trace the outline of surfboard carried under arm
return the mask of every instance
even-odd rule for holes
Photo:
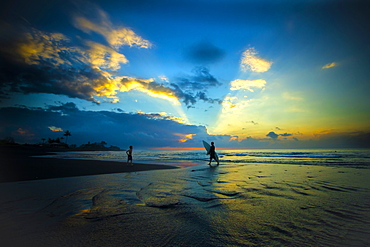
[[[210,152],[211,147],[210,144],[203,140],[203,144],[207,152],[208,155]],[[217,154],[215,151],[215,158],[216,162],[219,162],[219,159]]]

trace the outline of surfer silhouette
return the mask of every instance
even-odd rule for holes
[[[211,163],[213,159],[217,162],[217,167],[219,164],[218,158],[217,160],[216,158],[216,154],[215,149],[214,142],[211,142],[211,146],[209,151],[208,153],[210,156],[210,160],[209,164],[211,167]]]
[[[129,150],[126,151],[127,156],[128,154],[127,164],[129,164],[130,162],[131,166],[133,165],[132,161],[132,157],[133,147],[131,146],[130,145]]]

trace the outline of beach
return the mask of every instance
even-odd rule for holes
[[[0,147],[0,155],[2,163],[0,167],[0,182],[8,182],[32,180],[53,178],[57,178],[79,176],[129,172],[162,169],[172,169],[176,167],[172,166],[135,163],[135,166],[127,165],[123,162],[75,159],[68,159],[42,158],[45,156],[64,151],[60,149],[29,147],[25,146],[23,147],[12,146],[8,147]]]
[[[0,223],[2,246],[85,246],[370,246],[370,170],[365,168],[313,165],[221,162],[220,166],[210,167],[205,163],[187,168],[124,172],[108,174],[78,176],[0,183]],[[57,162],[69,162],[69,160],[61,160]]]

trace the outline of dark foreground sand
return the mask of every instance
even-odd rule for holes
[[[323,166],[272,164],[253,164],[223,163],[218,167],[210,168],[205,164],[183,169],[167,169],[148,171],[97,175],[0,183],[0,242],[1,246],[133,246],[324,246],[360,246],[370,246],[370,169],[363,169]]]
[[[149,164],[143,164],[135,163],[131,166],[121,162],[108,161],[86,160],[61,159],[34,157],[62,151],[59,149],[46,149],[34,147],[20,146],[9,147],[3,146],[0,149],[0,182],[8,182],[32,180],[41,179],[56,178],[103,174],[118,173],[142,171],[162,169],[172,169],[177,167],[172,166]]]

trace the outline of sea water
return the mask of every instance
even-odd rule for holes
[[[217,150],[221,163],[256,163],[279,164],[310,165],[333,166],[360,168],[370,168],[370,149],[242,149],[238,150]],[[206,152],[201,150],[187,151],[172,151],[140,150],[134,150],[134,162],[140,163],[161,164],[167,164],[182,167],[187,167],[205,163],[209,161],[209,157]],[[125,151],[78,151],[76,152],[63,152],[49,157],[72,159],[105,160],[110,161],[127,162],[127,156]]]

